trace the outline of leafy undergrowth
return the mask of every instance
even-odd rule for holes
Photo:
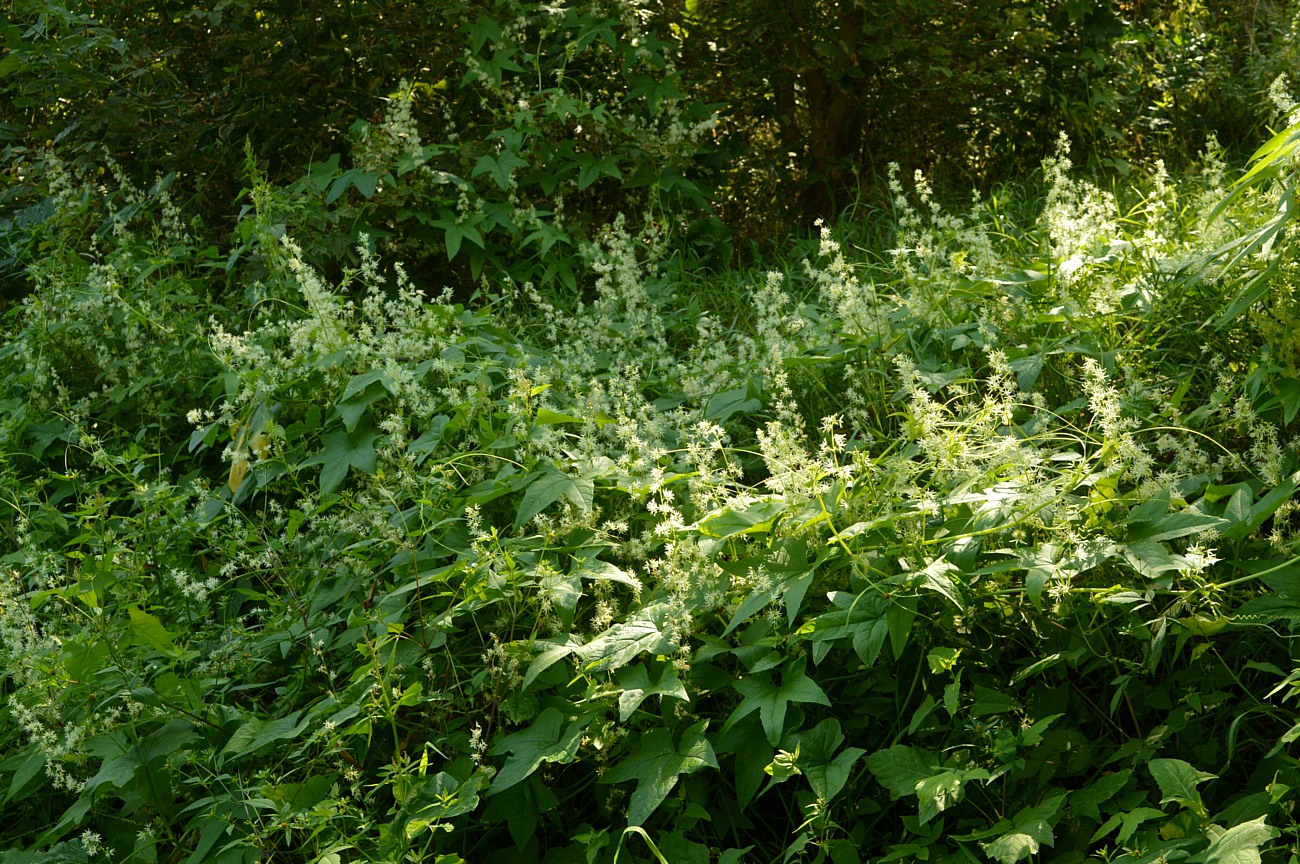
[[[1158,167],[1137,187],[1112,195],[1072,176],[1065,144],[1045,167],[1042,206],[1018,220],[998,198],[956,214],[940,207],[923,180],[895,186],[892,250],[855,251],[848,221],[770,271],[701,278],[655,227],[617,220],[583,253],[588,293],[576,300],[509,284],[474,309],[426,296],[364,244],[341,285],[325,284],[274,211],[274,190],[256,189],[237,256],[194,247],[164,187],[92,192],[62,177],[34,294],[8,317],[0,390],[1,514],[0,671],[0,861],[236,862],[469,861],[585,862],[956,861],[1260,862],[1294,853],[1300,672],[1291,632],[1300,612],[1294,431],[1300,388],[1290,287],[1296,252],[1278,231],[1229,266],[1209,254],[1290,211],[1287,165],[1229,199],[1212,149],[1202,175],[1174,182]],[[240,274],[243,299],[213,302],[209,274]],[[1251,277],[1272,262],[1268,294]]]

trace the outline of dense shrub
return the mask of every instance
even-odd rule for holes
[[[688,255],[672,255],[658,226],[616,219],[581,250],[591,293],[567,300],[525,285],[483,310],[423,296],[397,262],[382,262],[364,239],[337,284],[323,278],[296,240],[305,194],[258,181],[235,248],[262,272],[224,307],[210,302],[168,189],[137,190],[122,176],[61,174],[51,255],[28,298],[7,316],[0,376],[4,554],[0,574],[0,770],[6,777],[3,860],[276,861],[644,860],[723,861],[986,860],[1006,864],[1045,854],[1111,860],[1255,861],[1295,848],[1294,671],[1286,628],[1295,616],[1296,383],[1259,318],[1228,315],[1223,287],[1252,261],[1208,256],[1241,226],[1264,225],[1290,192],[1285,169],[1228,198],[1214,150],[1201,174],[1176,183],[1158,169],[1132,190],[1109,193],[1075,175],[1064,140],[1044,166],[1047,194],[1025,223],[992,201],[950,213],[922,178],[893,180],[896,244],[865,262],[827,226],[812,249],[769,272],[702,279]],[[1210,345],[1197,329],[1218,316],[1222,338]],[[1205,218],[1221,199],[1232,223]]]

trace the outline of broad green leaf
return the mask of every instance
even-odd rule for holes
[[[850,747],[836,754],[844,739],[838,719],[826,718],[811,730],[797,734],[797,746],[799,751],[798,766],[808,780],[815,794],[821,799],[830,801],[842,790],[848,779],[853,765],[865,752],[862,748]]]
[[[585,580],[598,581],[611,581],[625,585],[638,593],[642,590],[642,583],[633,575],[610,563],[600,559],[584,558],[575,558],[572,572]]]
[[[583,513],[591,512],[594,500],[594,480],[589,476],[571,477],[547,465],[530,483],[526,489],[518,510],[515,523],[516,528],[523,526],[544,509],[562,498],[568,499]]]
[[[541,713],[530,727],[502,739],[491,749],[489,755],[510,754],[505,764],[493,780],[488,795],[495,795],[529,777],[542,762],[568,763],[572,761],[587,723],[587,717],[581,717],[564,726],[564,717],[558,709],[549,706]]]
[[[1167,547],[1161,541],[1145,539],[1125,543],[1120,548],[1129,564],[1138,572],[1149,579],[1155,579],[1165,572],[1179,569],[1181,562],[1172,557]]]
[[[1095,842],[1108,835],[1118,827],[1119,831],[1116,835],[1116,840],[1121,844],[1126,844],[1133,835],[1142,825],[1151,820],[1164,817],[1164,812],[1158,809],[1149,807],[1138,807],[1132,810],[1119,812],[1111,816],[1093,835],[1090,842]]]
[[[1070,795],[1070,804],[1073,812],[1082,817],[1096,821],[1101,821],[1100,805],[1110,800],[1124,788],[1133,773],[1130,769],[1124,769],[1113,773],[1104,775]]]
[[[29,782],[42,773],[46,763],[46,756],[38,750],[32,749],[24,757],[13,757],[5,762],[6,769],[12,767],[13,762],[18,759],[17,766],[12,777],[3,803],[11,801],[19,801],[26,797],[26,788]]]
[[[782,500],[765,500],[750,505],[738,511],[728,506],[709,513],[694,526],[704,536],[715,538],[725,538],[739,534],[766,533],[771,529],[772,522],[788,510],[788,505]]]
[[[894,745],[887,749],[875,752],[868,756],[865,764],[882,786],[889,790],[894,799],[914,796],[918,785],[936,772],[938,763],[934,756],[926,751],[903,745]]]
[[[370,405],[390,394],[397,387],[390,376],[382,370],[373,370],[352,378],[337,401],[335,407],[342,419],[346,430],[350,433],[354,431],[361,417]]]
[[[1264,815],[1253,820],[1234,826],[1214,839],[1207,849],[1189,859],[1189,864],[1261,864],[1260,847],[1280,835],[1278,830],[1266,824]]]
[[[1173,802],[1190,809],[1197,815],[1204,818],[1206,814],[1206,810],[1197,787],[1200,783],[1216,778],[1217,775],[1199,771],[1185,761],[1169,758],[1151,759],[1147,766],[1159,786],[1162,794],[1161,805]]]
[[[198,736],[189,720],[174,719],[149,734],[135,744],[131,752],[140,763],[146,765],[158,759],[170,756],[187,745],[197,740]]]
[[[138,607],[133,605],[128,607],[130,622],[129,626],[132,634],[140,642],[166,653],[176,652],[172,634],[166,630],[159,619],[151,614],[143,611]]]
[[[134,780],[136,772],[141,766],[140,762],[132,756],[123,756],[113,759],[105,759],[98,772],[86,782],[83,790],[84,794],[89,794],[105,783],[110,783],[115,787],[120,788]]]
[[[410,841],[426,830],[436,827],[439,823],[473,811],[479,802],[480,777],[474,776],[462,783],[453,776],[443,771],[431,777],[426,777],[406,803],[406,809],[410,814],[404,829],[406,839]]]
[[[959,568],[941,556],[917,574],[917,586],[939,593],[960,609],[965,609],[962,601],[956,585],[952,577],[960,572]]]
[[[853,649],[865,667],[872,667],[877,660],[889,628],[887,613],[890,604],[876,589],[869,589],[861,594],[855,595],[848,592],[834,592],[829,596],[838,609],[820,615],[805,623],[797,632],[812,641],[814,662],[819,664],[829,652],[834,642],[851,637]]]
[[[539,639],[537,645],[544,649],[533,660],[523,678],[520,689],[525,689],[544,671],[556,662],[573,653],[583,646],[569,635],[550,639]]]
[[[1143,541],[1152,542],[1173,539],[1210,530],[1216,530],[1228,524],[1229,520],[1207,514],[1190,511],[1168,513],[1154,522],[1130,524],[1128,538],[1130,545],[1135,541]]]
[[[565,632],[570,629],[577,603],[583,594],[580,574],[575,572],[567,573],[550,568],[530,568],[529,572],[537,576],[537,583],[539,594],[547,599],[558,614],[557,619],[561,632]]]
[[[1035,676],[1060,663],[1064,656],[1059,651],[1040,658],[1027,666],[1018,669],[1009,682],[1014,685]]]
[[[963,777],[958,771],[949,769],[925,778],[917,783],[915,792],[919,805],[919,818],[922,825],[926,822],[960,800]]]
[[[1058,713],[1043,718],[1022,729],[1016,737],[1022,747],[1032,747],[1042,742],[1044,735],[1052,724],[1065,715]]]
[[[971,716],[984,716],[1021,710],[1022,706],[1015,698],[1007,694],[977,684],[974,689],[974,703],[970,709]]]
[[[625,622],[615,625],[575,652],[584,661],[587,672],[603,672],[612,671],[627,664],[641,653],[664,654],[673,651],[673,646],[662,630],[663,622],[671,612],[663,603],[642,608]]]
[[[370,474],[375,470],[377,458],[375,443],[380,436],[378,432],[366,425],[351,433],[338,428],[324,436],[322,451],[304,460],[299,467],[307,467],[318,464],[322,465],[320,480],[320,490],[323,495],[334,491],[341,485],[350,469],[355,468],[363,473]]]
[[[658,681],[651,682],[648,672],[642,664],[620,668],[615,675],[622,690],[619,699],[620,722],[626,722],[645,699],[655,695],[668,696],[685,701],[690,701],[688,694],[675,669],[671,664],[665,664]]]
[[[359,374],[352,377],[337,401],[346,402],[370,390],[371,385],[378,383],[388,392],[396,392],[396,385],[391,375],[379,368],[368,372]]]
[[[911,627],[917,615],[917,599],[913,597],[899,597],[892,602],[886,613],[886,620],[892,649],[896,660],[901,657],[910,633]]]
[[[488,155],[480,156],[471,174],[471,178],[485,173],[489,174],[501,190],[505,191],[509,186],[511,173],[518,168],[527,166],[527,162],[519,157],[516,153],[509,150],[505,150],[495,157]]]
[[[629,824],[638,827],[649,818],[676,784],[679,774],[695,772],[704,767],[719,768],[712,748],[704,733],[709,721],[702,720],[689,727],[682,735],[680,745],[674,746],[670,730],[658,726],[641,735],[639,750],[602,775],[598,783],[614,783],[634,780],[638,783],[630,799]]]
[[[447,427],[451,420],[447,415],[440,414],[432,418],[428,429],[408,445],[408,452],[416,455],[417,459],[416,465],[421,464],[442,440]]]
[[[1013,819],[1011,829],[996,840],[982,845],[987,855],[1001,864],[1014,864],[1021,859],[1037,853],[1042,845],[1052,846],[1054,842],[1053,827],[1058,819],[1066,796],[1061,794],[1050,797],[1035,807],[1022,809]]]
[[[325,204],[331,204],[345,193],[348,188],[355,188],[367,199],[371,198],[377,190],[379,177],[378,173],[357,168],[352,168],[342,174],[331,184],[325,200]]]
[[[1254,532],[1286,501],[1290,501],[1297,488],[1296,482],[1293,478],[1271,490],[1251,507],[1249,516],[1241,532],[1241,536],[1245,536]],[[1224,537],[1237,536],[1231,528],[1223,531]]]
[[[287,739],[291,740],[303,732],[310,723],[310,718],[299,721],[302,712],[294,712],[289,715],[266,723],[257,717],[248,719],[231,737],[221,752],[241,756],[253,753],[265,745],[277,740]]]
[[[583,422],[582,418],[577,417],[569,414],[558,412],[548,408],[542,407],[537,410],[535,418],[535,422],[540,425],[566,424],[573,423],[579,424]]]
[[[1011,864],[1035,854],[1039,851],[1041,841],[1028,833],[1012,830],[995,841],[985,844],[981,844],[989,857],[1004,864]]]
[[[787,708],[790,702],[815,703],[827,706],[831,704],[825,693],[805,672],[806,658],[787,661],[781,673],[781,684],[774,683],[767,674],[747,676],[733,685],[744,698],[726,722],[724,731],[736,722],[756,710],[760,712],[760,717],[767,739],[772,746],[776,746],[782,734]]]
[[[710,399],[705,410],[705,419],[715,422],[723,422],[736,413],[751,413],[762,409],[762,401],[750,394],[750,386],[735,389],[717,393]]]

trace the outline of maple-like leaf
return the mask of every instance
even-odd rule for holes
[[[718,769],[718,764],[713,750],[704,733],[709,721],[703,720],[686,729],[678,746],[674,746],[671,733],[663,727],[656,727],[642,734],[639,750],[605,773],[600,779],[600,783],[613,783],[636,780],[637,786],[630,799],[629,824],[638,827],[649,818],[676,784],[679,774],[694,772],[706,766]]]
[[[543,711],[530,727],[510,735],[498,742],[490,751],[490,755],[511,754],[493,781],[488,794],[495,795],[523,780],[533,773],[542,762],[570,762],[575,755],[588,718],[580,717],[562,729],[564,718],[558,709],[551,707]]]
[[[766,675],[752,675],[736,683],[735,688],[745,698],[725,723],[724,731],[755,710],[759,711],[766,737],[772,746],[776,746],[780,739],[788,706],[790,702],[815,703],[827,706],[831,704],[825,693],[805,672],[806,657],[786,662],[782,671],[780,684],[776,684]]]

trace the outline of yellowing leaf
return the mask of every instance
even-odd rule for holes
[[[255,434],[250,442],[250,451],[260,459],[265,459],[271,454],[271,438],[265,431]]]
[[[227,484],[233,494],[237,491],[247,473],[249,466],[247,459],[236,459],[232,464],[229,474]]]

